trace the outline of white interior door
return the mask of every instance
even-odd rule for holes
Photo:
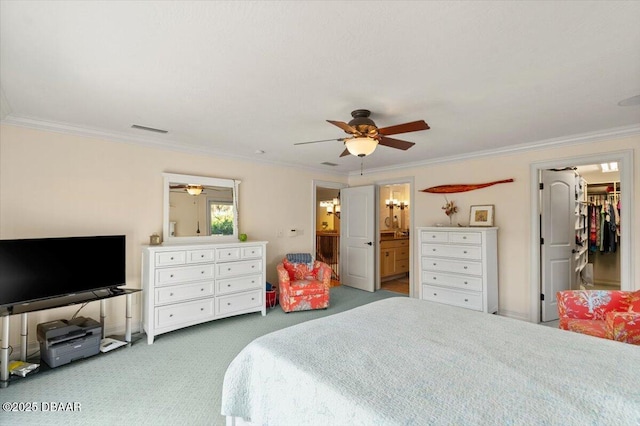
[[[574,221],[575,193],[575,179],[573,171],[552,171],[542,170],[542,187],[541,194],[542,207],[541,216],[541,236],[543,240],[541,247],[541,275],[542,279],[541,290],[544,300],[541,301],[541,318],[542,322],[558,320],[556,292],[558,291],[570,289],[573,275],[572,249],[575,245],[575,225]]]
[[[348,188],[341,189],[341,221],[340,256],[341,284],[372,292],[375,292],[375,274],[376,268],[375,253],[376,190],[374,185]]]

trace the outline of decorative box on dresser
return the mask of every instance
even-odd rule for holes
[[[257,242],[176,244],[152,246],[144,246],[143,251],[142,277],[144,300],[143,326],[147,336],[148,344],[152,344],[155,336],[189,326],[226,317],[253,312],[260,312],[266,316],[265,294],[266,284],[266,241]]]
[[[497,232],[497,228],[445,227],[417,227],[420,270],[420,298],[426,300],[462,307],[487,313],[497,313],[498,307]]]

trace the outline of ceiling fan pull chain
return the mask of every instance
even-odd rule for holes
[[[364,157],[361,157],[361,177],[363,174],[363,163]]]

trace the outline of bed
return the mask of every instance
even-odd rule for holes
[[[360,425],[463,424],[640,425],[640,347],[574,333],[517,320],[406,297],[393,297],[330,316],[302,323],[258,338],[241,351],[226,370],[222,394],[222,413],[230,424],[293,425]]]

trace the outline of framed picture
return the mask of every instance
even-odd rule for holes
[[[469,226],[478,226],[489,227],[493,226],[494,222],[494,205],[472,205],[470,208],[470,215]]]

